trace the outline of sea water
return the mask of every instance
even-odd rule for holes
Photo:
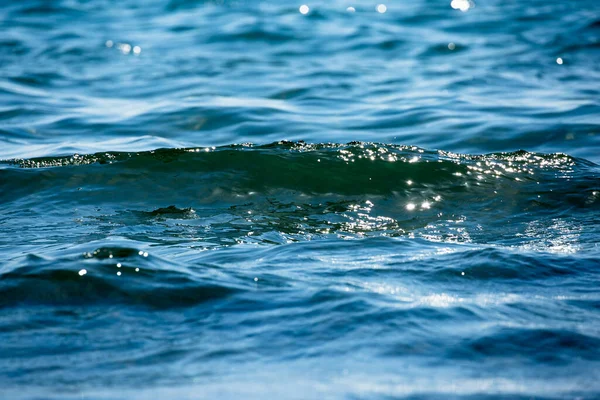
[[[24,0],[3,2],[0,11],[0,395],[3,399],[196,399],[588,398],[600,398],[600,5],[596,0],[568,1],[517,0],[315,1],[310,2],[154,0]]]

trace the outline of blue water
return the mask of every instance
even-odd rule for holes
[[[568,1],[526,0],[419,0],[408,2],[316,1],[305,4],[268,1],[120,0],[24,0],[2,2],[0,13],[0,399],[411,399],[600,398],[600,1]]]

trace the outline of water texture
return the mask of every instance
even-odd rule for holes
[[[0,4],[0,397],[8,399],[200,399],[204,398],[361,399],[526,399],[599,398],[600,392],[600,4],[596,2],[419,0],[413,2],[317,1],[308,3],[170,0],[24,0]]]

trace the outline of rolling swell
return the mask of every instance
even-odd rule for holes
[[[279,372],[269,367],[257,371],[256,367],[266,360],[279,366],[291,365],[301,374],[319,372],[331,379],[350,379],[336,395],[364,389],[357,382],[367,373],[379,391],[398,393],[389,371],[401,360],[411,360],[404,367],[415,380],[436,363],[434,381],[401,382],[409,393],[416,396],[440,395],[455,379],[452,369],[459,362],[463,379],[459,396],[478,396],[491,390],[498,396],[583,394],[595,393],[599,389],[593,381],[584,378],[576,388],[567,384],[578,376],[586,376],[597,361],[600,335],[596,329],[598,296],[595,291],[571,293],[568,288],[584,281],[597,282],[598,260],[578,255],[547,254],[540,258],[505,248],[433,242],[403,238],[371,238],[347,241],[325,240],[260,247],[240,245],[218,251],[184,252],[173,259],[172,249],[149,248],[149,256],[140,255],[136,246],[99,247],[90,252],[73,254],[71,249],[55,250],[53,259],[31,256],[8,270],[4,267],[0,281],[1,308],[19,310],[18,317],[5,315],[0,320],[5,341],[1,358],[18,356],[26,372],[57,380],[69,375],[69,385],[90,394],[110,385],[147,384],[148,375],[153,376],[153,384],[173,390],[188,381],[180,375],[182,364],[192,375],[214,380],[207,390],[223,390],[213,366],[236,361],[233,376],[244,374],[250,379],[275,378]],[[317,362],[321,359],[337,360],[342,351],[348,371],[340,376]],[[54,356],[52,346],[39,340],[42,333],[62,342],[62,362]],[[554,385],[542,387],[559,369],[568,371]],[[87,364],[86,372],[71,372],[66,362]],[[12,382],[27,383],[27,375],[12,375]],[[365,367],[360,360],[366,356],[379,361]],[[27,353],[23,340],[39,349],[36,353]],[[495,369],[493,375],[482,375],[481,365]],[[185,388],[169,395],[184,395],[192,388]],[[159,365],[163,370],[159,376],[150,372]],[[95,371],[105,372],[90,384]],[[100,359],[88,346],[105,354]],[[275,383],[268,392],[284,389]],[[83,267],[88,273],[82,276],[77,272]]]
[[[150,225],[166,226],[171,239],[184,240],[194,235],[210,237],[209,246],[240,242],[275,243],[346,235],[350,237],[415,235],[433,240],[507,244],[519,246],[568,247],[576,240],[578,248],[591,245],[581,233],[581,225],[593,231],[600,202],[597,166],[591,162],[561,154],[537,154],[524,151],[483,155],[464,155],[405,146],[359,143],[342,145],[281,142],[263,146],[241,145],[207,148],[167,149],[132,153],[115,152],[5,161],[5,168],[0,169],[2,200],[14,203],[13,213],[45,213],[49,206],[61,208],[73,204],[85,209],[94,206],[98,210],[81,212],[80,219],[83,224],[111,229],[109,224],[129,226],[127,237],[136,237],[134,225],[146,232]],[[42,205],[37,202],[40,195],[46,200]]]

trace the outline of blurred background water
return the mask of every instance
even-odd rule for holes
[[[600,2],[523,0],[316,1],[312,2],[155,0],[22,0],[0,4],[0,397],[10,399],[305,398],[598,398],[600,394],[600,292]]]

